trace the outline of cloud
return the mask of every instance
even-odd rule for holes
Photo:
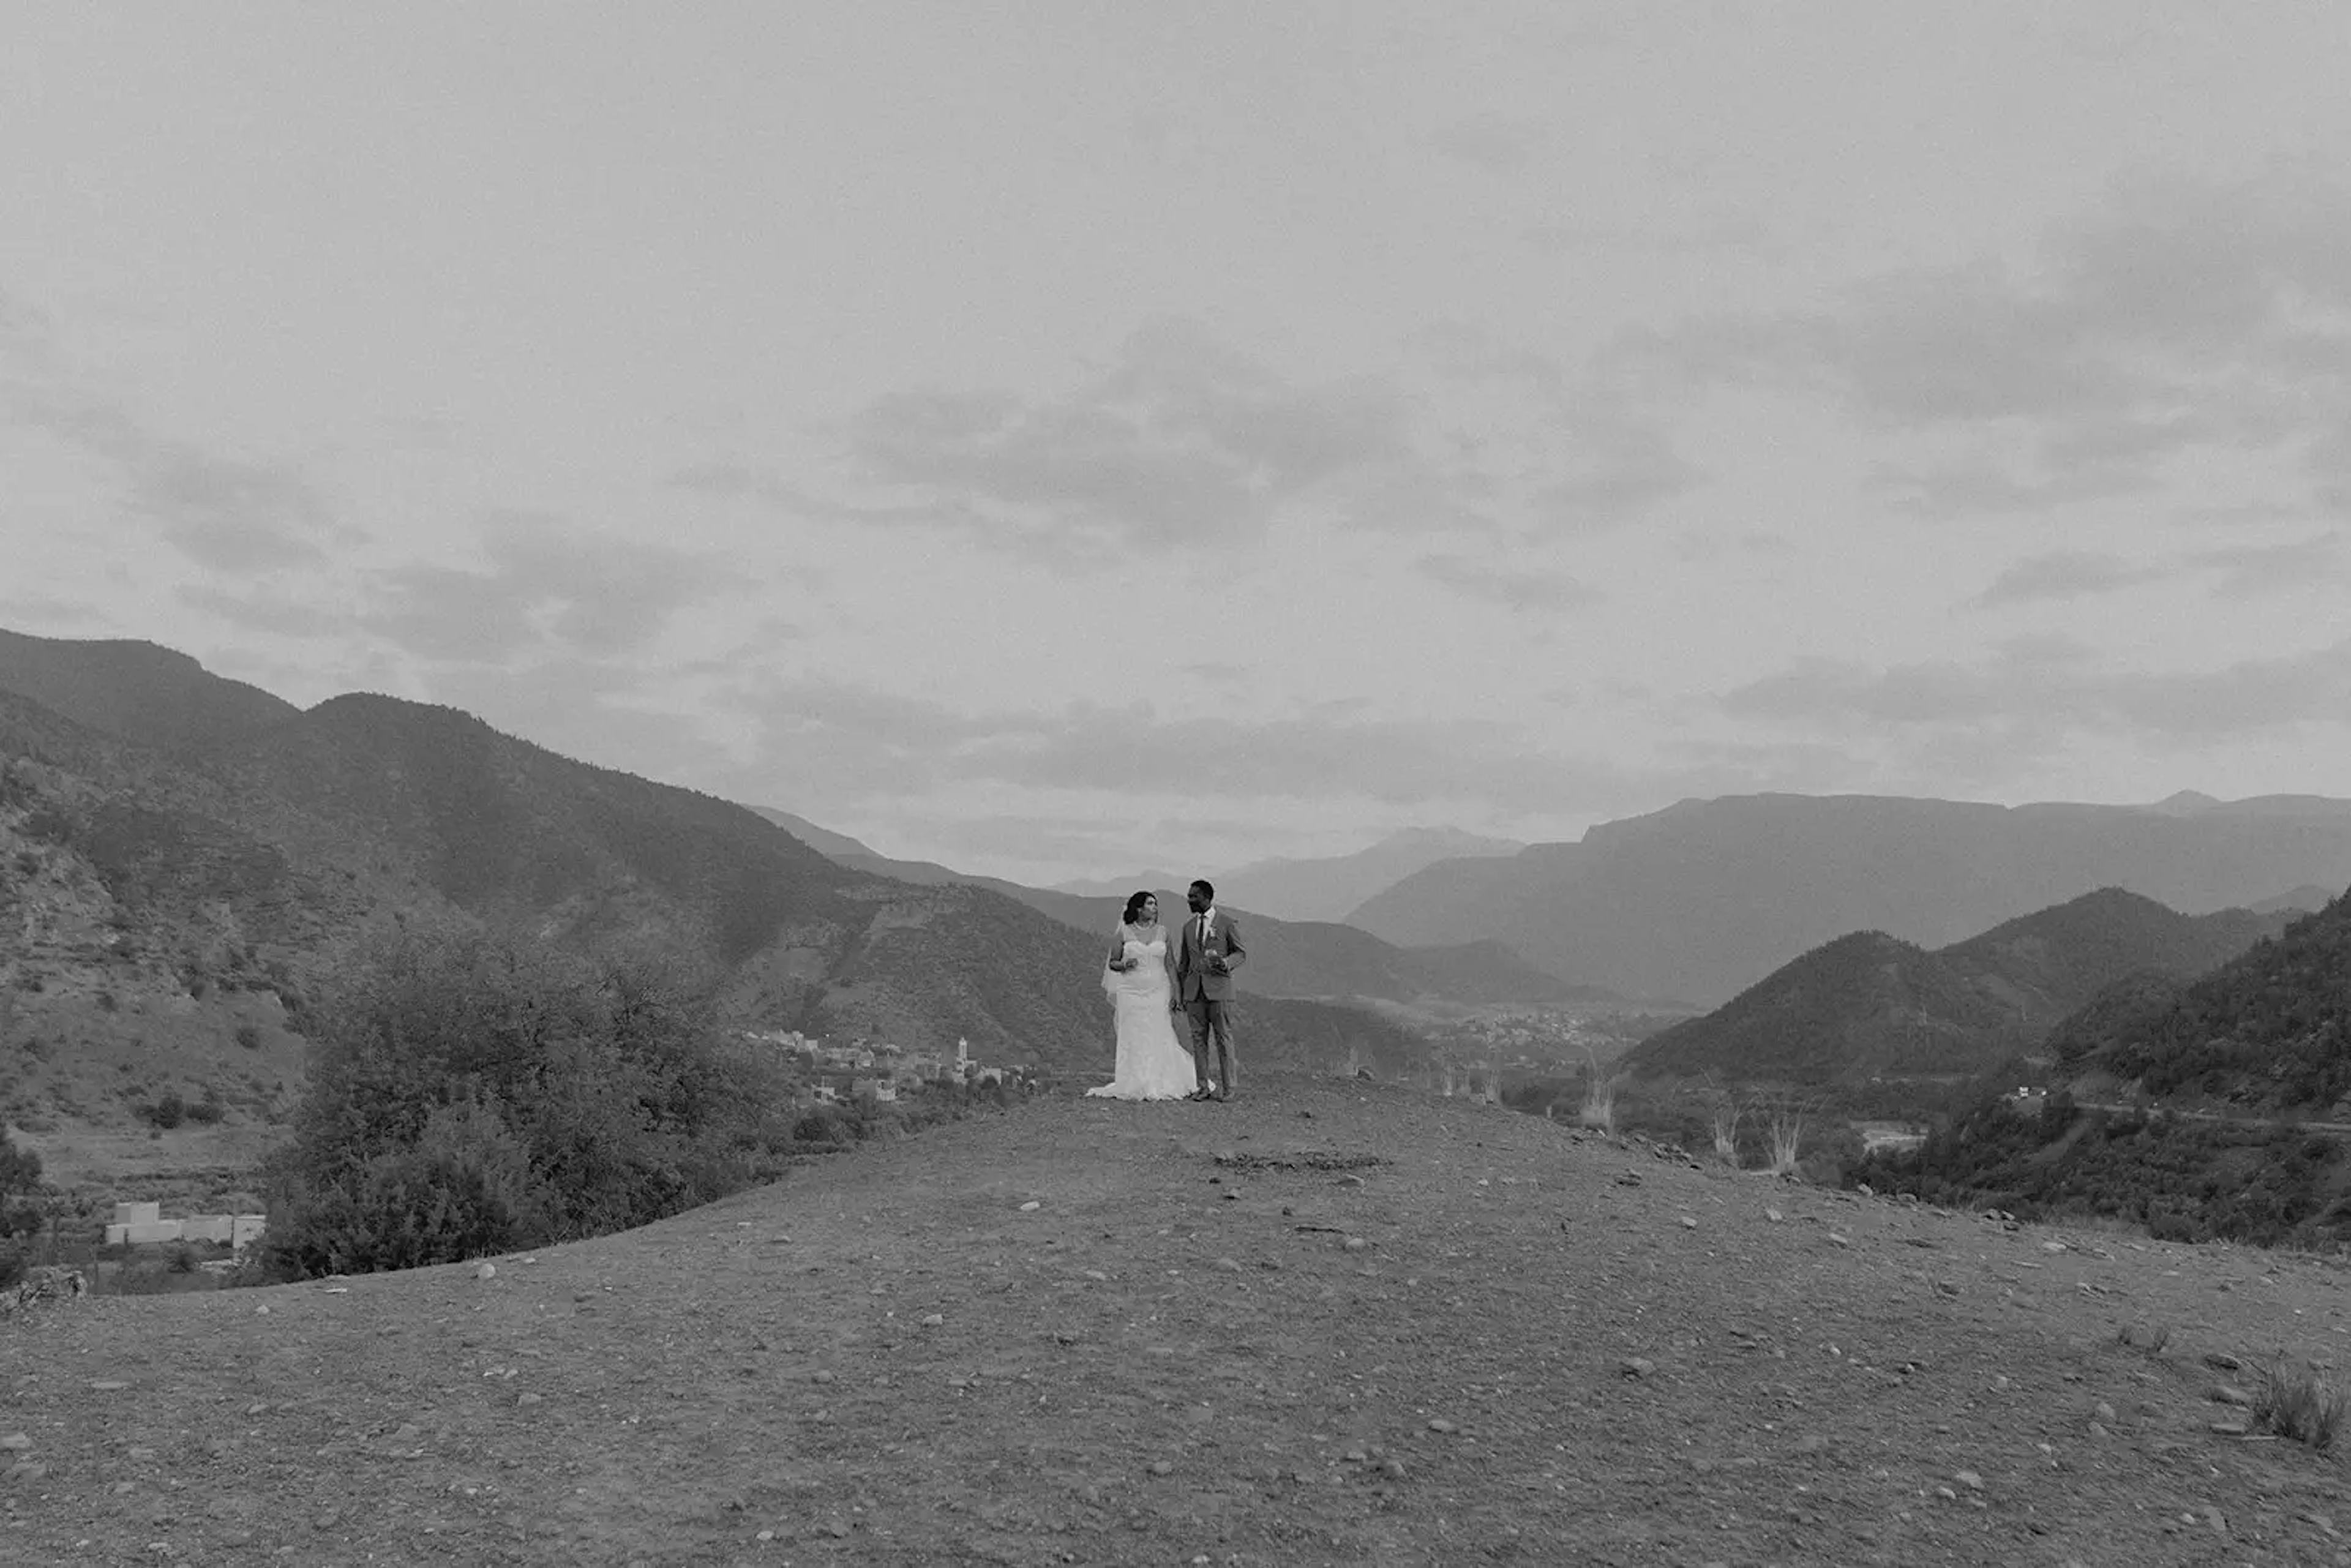
[[[1686,376],[1693,391],[1721,382],[1804,388],[1831,399],[1881,436],[1911,440],[1929,455],[1882,464],[1876,483],[1927,515],[2029,509],[2148,493],[2182,477],[2180,461],[2200,451],[2258,454],[2284,465],[2311,501],[2335,505],[2350,497],[2351,429],[2351,193],[2334,176],[2291,172],[2238,186],[2174,181],[2123,185],[2085,218],[2050,232],[2031,267],[1991,261],[1884,275],[1855,287],[1827,310],[1721,316],[1626,341],[1625,348]]]
[[[1598,591],[1564,574],[1492,567],[1448,554],[1429,554],[1419,559],[1417,570],[1437,581],[1470,597],[1480,599],[1520,612],[1562,612],[1586,607],[1602,598]]]
[[[2201,552],[2194,558],[2195,563],[2220,574],[2212,591],[2222,598],[2252,597],[2342,580],[2346,570],[2342,535],[2331,531],[2295,541],[2268,545],[2221,548]]]
[[[860,507],[862,521],[922,521],[971,528],[981,538],[1014,546],[1102,540],[1171,552],[1207,540],[1243,538],[1262,529],[1280,508],[1347,476],[1410,466],[1415,462],[1403,399],[1381,384],[1362,381],[1294,385],[1229,349],[1187,320],[1150,322],[1129,339],[1102,375],[1058,399],[1033,402],[1005,392],[905,392],[881,397],[851,418],[847,446],[864,480],[914,500],[902,515]]]
[[[639,653],[662,633],[677,612],[723,588],[728,580],[722,563],[664,546],[590,534],[555,517],[507,512],[489,518],[480,539],[486,570],[418,561],[366,572],[361,582],[368,602],[359,622],[413,656],[438,662],[503,664],[529,649],[546,647],[593,657]]]
[[[2030,557],[2008,566],[1972,601],[1986,608],[2022,603],[2067,600],[2114,591],[2160,579],[2167,574],[2160,569],[2105,553],[2062,550]]]
[[[248,575],[323,560],[322,543],[349,539],[321,491],[294,465],[257,462],[214,452],[152,429],[124,404],[85,387],[58,348],[46,318],[20,301],[0,295],[0,419],[40,433],[109,466],[118,476],[132,510],[155,524],[165,541],[202,568]]]
[[[1428,138],[1428,144],[1438,155],[1498,174],[1513,173],[1528,165],[1540,152],[1546,137],[1542,127],[1531,121],[1489,112],[1458,120],[1439,129]]]
[[[2296,655],[2252,659],[2201,671],[2158,672],[2100,669],[2087,650],[2068,641],[2011,643],[1977,663],[1936,659],[1874,670],[1848,661],[1808,657],[1725,695],[1719,707],[1732,717],[1810,726],[1838,733],[1941,728],[1998,735],[2002,744],[2041,752],[2070,734],[2116,736],[2172,746],[2197,745],[2314,725],[2341,725],[2351,712],[2351,639]]]
[[[5,618],[16,630],[29,626],[87,626],[104,623],[109,617],[97,607],[85,601],[65,600],[45,592],[36,591],[0,598],[0,618]]]
[[[237,593],[209,584],[197,583],[180,586],[174,596],[182,602],[248,630],[297,639],[317,639],[335,636],[348,629],[348,618],[320,605],[284,593],[259,591]]]

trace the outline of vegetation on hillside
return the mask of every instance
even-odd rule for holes
[[[753,1060],[729,1048],[716,1024],[707,985],[674,967],[588,958],[510,939],[430,936],[403,937],[360,952],[328,984],[314,1019],[313,1086],[297,1117],[295,1140],[270,1168],[269,1261],[290,1278],[414,1266],[622,1229],[705,1202],[773,1171],[773,1155],[787,1144],[777,1092]]]
[[[1680,1076],[1856,1091],[1876,1082],[1939,1080],[1945,1085],[1975,1078],[2039,1047],[2053,1028],[2116,983],[2152,984],[2151,977],[2187,978],[2220,964],[2287,923],[2287,915],[2258,915],[2239,910],[2189,917],[2124,890],[2108,888],[2009,921],[1966,941],[1930,952],[1877,932],[1853,933],[1807,953],[1709,1014],[1665,1030],[1626,1057],[1625,1067],[1643,1077]]]

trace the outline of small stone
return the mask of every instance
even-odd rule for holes
[[[41,1462],[24,1460],[13,1465],[5,1472],[0,1472],[0,1478],[11,1483],[29,1483],[45,1478],[47,1473],[47,1466]]]
[[[1238,1201],[1240,1195],[1237,1190],[1228,1190],[1220,1194],[1222,1200],[1229,1202]]]
[[[14,1451],[20,1452],[28,1450],[34,1446],[32,1439],[26,1435],[20,1432],[0,1437],[0,1451]]]
[[[1350,1252],[1360,1252],[1367,1249],[1371,1243],[1364,1237],[1352,1235],[1345,1238],[1343,1243],[1343,1249]]]
[[[1969,1469],[1963,1469],[1955,1473],[1953,1479],[1972,1491],[1980,1491],[1984,1490],[1985,1484],[1980,1474]]]
[[[1433,1418],[1426,1423],[1426,1429],[1437,1434],[1453,1434],[1458,1429],[1451,1421],[1441,1418]]]
[[[478,1281],[486,1281],[495,1277],[496,1270],[494,1264],[486,1261],[476,1266],[473,1276]]]
[[[2201,1358],[2205,1365],[2216,1370],[2231,1372],[2241,1370],[2243,1364],[2237,1356],[2224,1352],[2209,1352]]]
[[[769,1542],[776,1539],[776,1532],[771,1529],[764,1529],[757,1532],[755,1540],[760,1542]]]
[[[517,1406],[521,1407],[531,1407],[543,1404],[543,1396],[531,1392],[527,1392],[520,1395],[517,1399]]]
[[[1620,1371],[1623,1375],[1636,1379],[1646,1379],[1656,1373],[1656,1364],[1652,1360],[1641,1357],[1628,1357],[1620,1362]]]
[[[1698,1228],[1698,1221],[1693,1217],[1687,1215],[1683,1215],[1678,1218],[1678,1224],[1685,1228]]]
[[[1838,1233],[1831,1232],[1827,1234],[1826,1239],[1833,1245],[1839,1248],[1849,1248],[1851,1244],[1850,1238]]]
[[[2098,1421],[2110,1425],[2114,1424],[2118,1418],[2115,1406],[2109,1403],[2102,1401],[2094,1406],[2093,1416]]]
[[[1036,1212],[1041,1206],[1038,1200],[1029,1200],[1019,1205],[1019,1212],[1026,1213]]]
[[[1219,1257],[1214,1260],[1213,1267],[1222,1271],[1238,1272],[1242,1269],[1238,1260],[1228,1257]]]
[[[1405,1473],[1405,1468],[1401,1460],[1393,1457],[1381,1460],[1379,1467],[1382,1472],[1393,1479],[1402,1479]]]
[[[2210,1424],[2210,1430],[2217,1435],[2227,1437],[2243,1437],[2248,1435],[2249,1428],[2246,1423],[2239,1421],[2219,1421]]]
[[[1152,1462],[1148,1468],[1149,1473],[1155,1476],[1163,1477],[1172,1474],[1175,1468],[1171,1461],[1162,1458]]]
[[[828,1385],[833,1382],[835,1375],[831,1370],[818,1370],[811,1374],[811,1382],[820,1385]]]
[[[1767,1207],[1764,1212],[1767,1221],[1773,1223],[1782,1222],[1784,1217],[1782,1212],[1775,1207]]]
[[[2064,1243],[2058,1241],[2051,1240],[2041,1243],[2041,1249],[2044,1253],[2056,1254],[2063,1253],[2068,1249]]]
[[[1107,1282],[1109,1277],[1107,1273],[1102,1270],[1093,1269],[1082,1270],[1082,1278],[1097,1282]]]
[[[920,1320],[921,1325],[926,1327],[942,1327],[946,1322],[944,1314],[934,1312],[924,1315]]]
[[[2236,1406],[2250,1406],[2252,1403],[2252,1396],[2248,1391],[2231,1385],[2220,1385],[2211,1389],[2208,1396],[2211,1402]]]

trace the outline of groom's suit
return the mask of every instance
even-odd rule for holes
[[[1222,910],[1212,907],[1205,915],[1207,928],[1204,939],[1202,915],[1186,915],[1177,951],[1175,994],[1187,1018],[1198,1089],[1228,1098],[1235,1085],[1236,1065],[1232,1022],[1234,983],[1231,971],[1242,966],[1246,956],[1236,921]],[[1227,959],[1227,973],[1217,973],[1207,962],[1212,953]]]

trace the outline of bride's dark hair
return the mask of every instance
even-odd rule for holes
[[[1131,925],[1136,924],[1145,903],[1155,896],[1151,891],[1137,891],[1127,899],[1123,916],[1123,923]]]

